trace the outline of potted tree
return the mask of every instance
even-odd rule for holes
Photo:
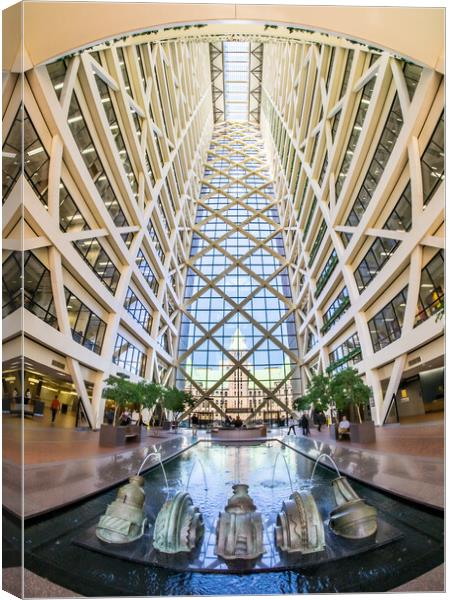
[[[140,432],[139,427],[130,425],[122,426],[117,424],[127,405],[132,405],[137,403],[141,404],[141,389],[139,384],[132,382],[125,377],[110,375],[106,381],[106,385],[102,392],[102,396],[114,402],[115,406],[112,423],[102,424],[100,432],[100,446],[115,446],[124,443],[127,439],[136,438],[137,442],[140,438]]]
[[[138,385],[140,386],[141,393],[140,394],[141,405],[143,409],[151,410],[162,400],[164,392],[163,386],[154,382],[145,381],[141,381]],[[151,428],[151,419],[149,419],[147,425],[148,432]],[[155,427],[153,433],[154,435],[156,432]],[[159,436],[159,429],[158,434]]]
[[[333,403],[333,397],[331,387],[331,378],[326,374],[315,374],[312,377],[305,394],[294,401],[295,410],[302,411],[308,410],[313,407],[317,411],[326,411]]]
[[[194,398],[190,393],[174,387],[164,389],[163,398],[163,405],[165,409],[172,412],[175,427],[177,427],[180,415],[188,408],[193,406],[195,402]]]
[[[364,417],[362,408],[368,404],[371,394],[371,388],[364,383],[361,377],[356,369],[349,367],[335,374],[331,381],[331,389],[337,409],[342,412],[349,412],[351,417],[350,430],[350,435],[351,441],[363,443],[370,443],[375,441],[375,431],[374,422],[370,421],[364,421]]]

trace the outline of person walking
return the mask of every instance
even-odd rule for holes
[[[197,436],[197,432],[199,421],[199,419],[197,415],[195,414],[193,414],[191,420],[192,431],[192,435],[193,437]]]
[[[31,393],[29,388],[27,388],[24,399],[24,404],[26,404],[26,405],[30,402],[31,398]]]
[[[288,426],[289,426],[287,435],[290,435],[291,430],[292,430],[294,435],[296,435],[295,426],[296,422],[295,422],[294,418],[290,417],[288,420]]]
[[[317,416],[317,426],[318,432],[321,432],[321,427],[326,423],[326,419],[325,415],[323,411],[321,411]]]
[[[52,419],[51,423],[54,424],[56,417],[57,414],[60,408],[60,403],[56,394],[51,404]]]
[[[300,426],[301,424],[303,434],[304,436],[308,436],[310,433],[309,426],[309,422],[307,417],[305,413],[304,413],[300,421]]]

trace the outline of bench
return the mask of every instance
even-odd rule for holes
[[[125,445],[128,441],[135,441],[139,442],[141,438],[141,427],[138,425],[115,426],[107,424],[102,424],[100,430],[99,445],[103,447],[113,447]]]

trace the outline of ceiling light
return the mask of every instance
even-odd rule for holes
[[[43,147],[41,146],[39,147],[34,149],[27,152],[28,156],[32,156],[40,153],[44,151]]]

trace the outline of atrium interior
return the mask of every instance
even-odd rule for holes
[[[5,10],[4,27],[25,20],[23,47],[3,51],[3,373],[4,505],[11,516],[7,534],[14,530],[14,519],[30,519],[30,545],[37,548],[26,569],[21,593],[30,596],[38,576],[64,587],[64,575],[46,576],[54,555],[39,554],[37,518],[65,508],[123,482],[154,443],[164,460],[175,456],[227,429],[231,420],[240,431],[259,431],[254,443],[290,443],[287,428],[306,414],[312,437],[296,435],[294,450],[314,460],[323,452],[332,454],[341,472],[374,489],[385,491],[432,515],[428,534],[438,541],[443,520],[445,151],[443,9],[370,9],[399,28],[404,16],[413,33],[397,36],[392,26],[379,31],[354,8],[344,6],[338,34],[322,11],[303,16],[301,6],[279,18],[276,7],[265,5],[265,16],[256,22],[242,6],[241,18],[230,17],[226,5],[209,5],[203,20],[196,5],[183,5],[183,19],[175,17],[175,5],[163,4],[161,14],[117,3],[104,24],[94,3],[87,3],[85,17],[94,24],[84,30],[72,3],[43,3]],[[315,406],[300,403],[317,384],[351,372],[367,391],[366,402]],[[154,384],[154,389],[185,392],[185,403],[179,407],[157,400],[145,414],[140,400],[118,401],[109,387],[116,381],[124,385]],[[261,459],[243,446],[246,458],[209,456],[211,462],[251,478]],[[359,585],[368,591],[388,591],[417,578],[413,562],[397,581],[392,575]],[[443,590],[440,550],[421,557],[433,591]],[[127,432],[119,443],[115,428],[118,409],[130,413],[140,434]],[[158,580],[154,588],[136,587],[132,595],[167,594],[171,586]],[[65,38],[45,34],[60,18],[72,23]],[[104,580],[92,595],[120,595],[120,585]],[[349,418],[358,434],[342,441],[338,421]],[[68,590],[88,595],[87,581],[67,583]],[[409,41],[422,25],[425,50]],[[282,593],[283,583],[271,579],[270,593]],[[15,551],[9,539],[6,548],[13,569]],[[199,594],[220,593],[206,582]],[[331,591],[352,591],[351,584],[336,585]],[[305,591],[323,589],[311,579]],[[24,479],[24,490],[17,489],[18,471]],[[301,592],[299,580],[289,591]],[[196,595],[195,584],[183,593]]]

